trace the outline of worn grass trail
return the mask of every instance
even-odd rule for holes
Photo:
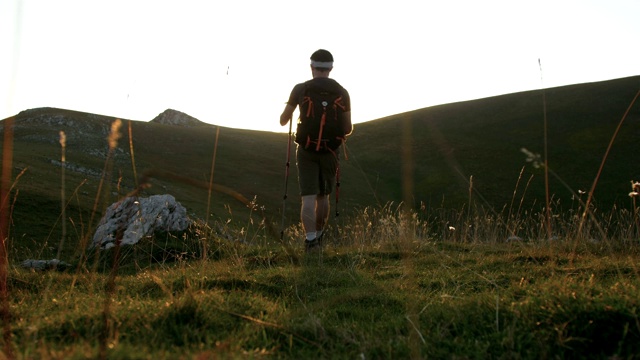
[[[637,248],[615,253],[601,245],[581,245],[576,252],[560,243],[467,244],[416,239],[409,245],[390,239],[373,245],[329,243],[322,255],[306,255],[300,264],[292,264],[287,253],[277,246],[223,244],[217,247],[217,261],[181,260],[135,270],[127,268],[116,280],[107,319],[103,314],[109,272],[32,272],[12,267],[10,274],[12,344],[19,358],[97,358],[101,339],[105,340],[109,359],[192,358],[243,358],[250,357],[291,358],[404,358],[415,356],[426,358],[473,358],[628,357],[640,352],[640,324],[637,313],[640,300]]]

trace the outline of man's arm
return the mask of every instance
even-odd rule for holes
[[[280,117],[280,122],[281,126],[285,126],[291,119],[296,107],[289,104],[287,104],[284,109]]]
[[[349,111],[342,113],[342,121],[343,129],[345,136],[345,137],[350,135],[353,131],[353,126],[351,120],[351,113],[352,112]]]

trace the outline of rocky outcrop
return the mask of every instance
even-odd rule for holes
[[[102,219],[93,237],[92,246],[107,249],[116,245],[117,234],[121,233],[120,245],[134,245],[144,237],[152,235],[157,232],[183,231],[187,229],[191,222],[186,213],[186,209],[170,195],[164,195],[155,195],[148,198],[128,197],[110,206]]]
[[[65,262],[57,259],[45,260],[39,260],[29,259],[22,262],[21,265],[24,268],[28,268],[38,270],[65,270],[72,267],[72,265]]]
[[[207,124],[191,116],[176,110],[171,109],[167,109],[156,117],[150,122],[163,124],[168,125],[173,125],[187,127],[193,127],[197,126],[208,125]]]

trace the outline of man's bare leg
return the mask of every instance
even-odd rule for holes
[[[318,237],[319,237],[328,221],[329,214],[330,208],[329,196],[323,195],[318,195],[316,199],[316,207],[315,211],[316,219],[315,229]]]

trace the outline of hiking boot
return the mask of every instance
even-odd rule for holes
[[[315,240],[317,241],[319,246],[321,247],[323,242],[323,238],[325,234],[324,232],[319,236],[317,236]]]

